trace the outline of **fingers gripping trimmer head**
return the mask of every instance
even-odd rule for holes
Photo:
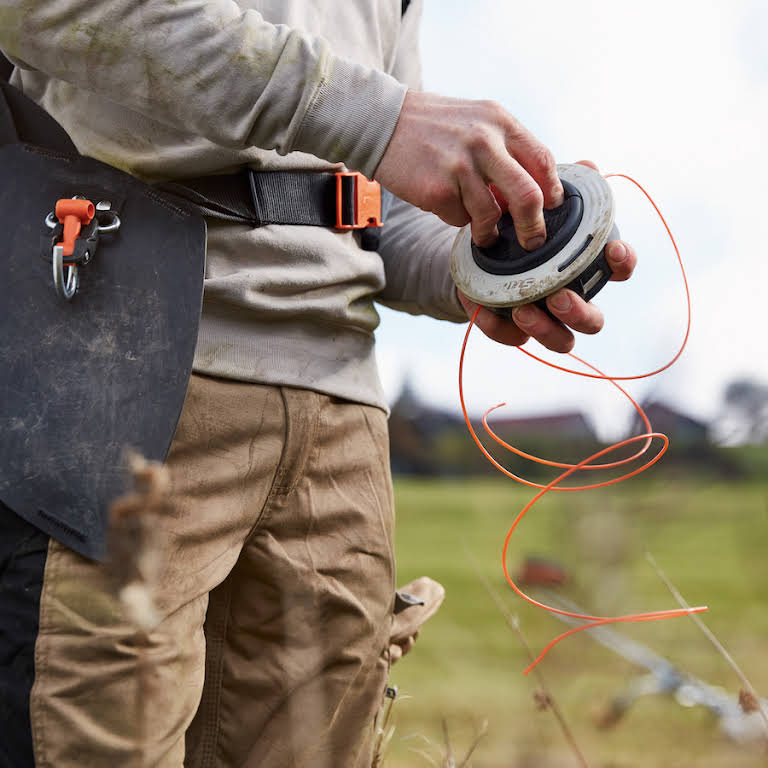
[[[524,250],[517,239],[511,216],[506,212],[498,223],[500,238],[490,248],[480,248],[472,240],[469,226],[462,228],[456,238],[452,249],[451,270],[455,284],[468,298],[503,315],[509,315],[513,307],[529,303],[538,303],[546,310],[545,297],[566,286],[587,301],[594,297],[610,278],[612,274],[605,257],[605,245],[619,236],[614,221],[614,205],[612,193],[605,179],[596,171],[584,165],[564,164],[556,167],[564,188],[565,200],[558,208],[544,211],[548,239],[542,247],[533,251]]]

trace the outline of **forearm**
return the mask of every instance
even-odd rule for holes
[[[231,148],[255,146],[280,152],[304,151],[372,176],[397,121],[406,88],[390,76],[334,55],[325,41],[286,26],[269,24],[254,10],[243,11],[233,0],[55,0],[32,4],[18,0],[0,2],[0,48],[20,66],[41,71],[50,76],[95,93],[158,121]]]

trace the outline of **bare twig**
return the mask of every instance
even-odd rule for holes
[[[740,702],[759,702],[759,698],[754,688],[734,659],[717,638],[712,631],[708,628],[697,614],[689,613],[691,619],[731,667],[741,682],[747,695],[740,695]],[[646,559],[681,607],[690,610],[690,606],[671,582],[656,561],[651,552],[646,552]],[[756,708],[760,713],[767,736],[768,736],[768,716],[763,707],[758,704]],[[742,709],[747,710],[742,703]]]
[[[427,760],[430,764],[436,768],[440,768],[435,760],[426,750],[414,748],[410,748],[410,751],[415,753]]]
[[[483,720],[480,728],[461,762],[456,763],[451,745],[447,723],[445,718],[441,718],[441,725],[443,734],[444,748],[440,749],[439,745],[432,742],[423,734],[413,734],[403,739],[418,738],[427,744],[432,754],[425,748],[409,747],[410,751],[415,753],[426,759],[435,768],[470,768],[469,760],[482,739],[486,735],[488,728],[488,720]],[[433,755],[438,752],[438,759]]]
[[[479,731],[460,764],[459,768],[469,768],[469,760],[482,739],[486,735],[488,728],[488,721],[486,718],[482,723]]]
[[[390,726],[390,722],[393,708],[397,696],[398,690],[396,686],[387,687],[385,701],[379,714],[376,721],[376,734],[372,764],[372,768],[379,768],[383,763],[386,749],[394,734],[395,726]]]
[[[469,768],[469,760],[480,742],[487,732],[488,720],[483,721],[479,730],[461,762],[457,764],[453,754],[446,720],[443,717],[442,722],[443,735],[445,746],[445,753],[440,768]]]
[[[441,722],[446,751],[444,764],[446,768],[456,768],[449,737],[447,725],[445,718],[442,718]]]
[[[582,768],[589,768],[589,764],[578,745],[572,732],[566,721],[562,712],[546,682],[539,666],[535,666],[532,671],[536,678],[540,688],[537,692],[537,702],[546,701],[547,707],[554,715],[566,740]],[[474,571],[510,628],[515,632],[531,663],[536,660],[521,629],[518,617],[511,614],[507,609],[500,595],[495,591],[470,554],[466,552],[467,557]]]

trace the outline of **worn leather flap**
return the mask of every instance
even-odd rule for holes
[[[164,460],[172,439],[189,381],[201,310],[205,255],[205,223],[202,216],[179,207],[130,175],[76,154],[59,154],[19,143],[0,147],[0,231],[3,236],[0,317],[0,499],[24,518],[87,557],[103,556],[108,503],[124,490],[123,451],[131,447],[151,459]],[[70,302],[58,297],[53,287],[51,261],[43,246],[47,230],[44,221],[58,199],[83,195],[95,202],[108,199],[118,210],[123,225],[116,234],[102,236],[94,259],[81,269],[80,290]]]

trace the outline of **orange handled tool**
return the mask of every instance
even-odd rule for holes
[[[63,240],[56,245],[63,246],[63,257],[71,256],[74,252],[75,242],[81,231],[82,226],[90,224],[95,214],[95,206],[91,201],[80,199],[58,199],[55,208],[55,215],[59,222],[63,224]]]

